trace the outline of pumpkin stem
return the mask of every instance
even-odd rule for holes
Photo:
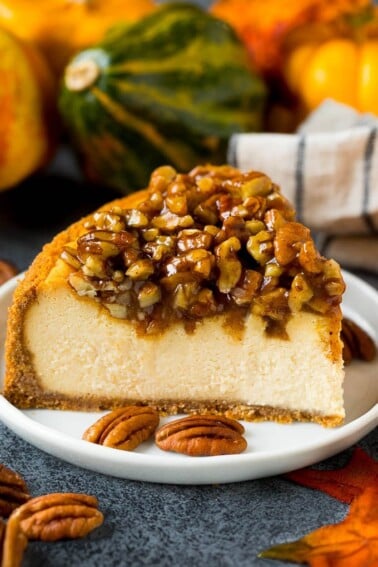
[[[64,80],[66,86],[68,90],[78,92],[86,89],[93,85],[100,75],[100,68],[94,60],[89,59],[82,61],[77,61],[71,64],[66,68]]]
[[[376,13],[373,5],[369,5],[356,12],[351,13],[346,15],[345,18],[346,21],[349,26],[357,29],[373,21]]]

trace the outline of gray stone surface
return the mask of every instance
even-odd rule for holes
[[[258,552],[274,544],[295,540],[323,525],[341,521],[347,512],[347,506],[320,492],[296,485],[280,476],[232,484],[204,486],[188,486],[168,485],[131,481],[110,477],[75,467],[45,453],[21,440],[0,423],[0,462],[23,474],[33,496],[51,492],[81,492],[96,495],[105,518],[103,525],[83,539],[50,543],[30,542],[25,554],[23,567],[143,567],[235,567],[289,565],[283,562],[258,559]],[[374,457],[378,457],[378,432],[373,432],[357,444]],[[317,466],[324,468],[335,468],[346,464],[352,453],[351,448]]]

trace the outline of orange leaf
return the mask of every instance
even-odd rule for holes
[[[341,501],[347,503],[351,503],[353,499],[369,486],[378,486],[378,463],[371,458],[362,449],[357,447],[354,451],[349,463],[345,467],[335,470],[318,470],[307,468],[291,472],[284,475],[284,477],[295,482],[307,487],[320,490]]]
[[[322,527],[314,531],[297,541],[274,546],[260,553],[258,557],[305,563],[313,567],[377,567],[378,563],[378,486],[370,486],[354,499],[350,507],[349,514],[341,523]]]

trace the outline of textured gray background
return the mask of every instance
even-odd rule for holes
[[[16,470],[23,475],[33,495],[64,491],[82,492],[97,495],[105,522],[84,539],[49,543],[31,542],[26,551],[22,567],[130,567],[152,566],[167,567],[256,567],[289,565],[284,562],[258,559],[258,552],[274,544],[295,540],[323,525],[341,521],[347,512],[347,506],[318,491],[305,488],[278,477],[232,484],[205,486],[175,486],[123,480],[80,469],[50,456],[22,441],[0,424],[0,461]],[[358,444],[374,457],[378,458],[378,436],[374,431]],[[323,468],[333,468],[344,465],[351,456],[352,448],[318,465]]]

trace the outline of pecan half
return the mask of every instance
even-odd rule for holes
[[[0,516],[7,518],[12,512],[12,511],[30,499],[30,495],[26,484],[23,478],[17,473],[1,464],[0,465]]]
[[[72,493],[52,493],[33,498],[15,510],[10,517],[9,521],[18,520],[22,530],[26,537],[31,540],[56,541],[56,540],[81,538],[103,523],[103,515],[98,509],[98,502],[96,497],[84,494]]]
[[[0,527],[0,559],[1,567],[21,567],[24,552],[28,542],[27,538],[21,528],[19,519],[15,517],[11,517],[6,525],[2,521]]]
[[[208,415],[193,415],[167,423],[158,430],[155,435],[155,441],[158,447],[166,451],[172,451],[185,454],[191,456],[212,456],[230,454],[237,454],[243,452],[247,446],[247,440],[243,437],[244,427],[240,423],[235,420],[220,416]]]
[[[0,285],[1,285],[18,274],[19,270],[11,263],[9,261],[3,260],[0,259]]]
[[[374,341],[365,330],[349,318],[343,318],[342,323],[341,338],[344,344],[343,351],[343,357],[346,364],[350,363],[354,359],[360,359],[368,362],[373,360],[377,353],[377,348]]]
[[[159,423],[159,414],[154,408],[147,406],[128,406],[113,411],[105,415],[88,428],[84,433],[82,439],[109,447],[130,451],[151,437]]]

